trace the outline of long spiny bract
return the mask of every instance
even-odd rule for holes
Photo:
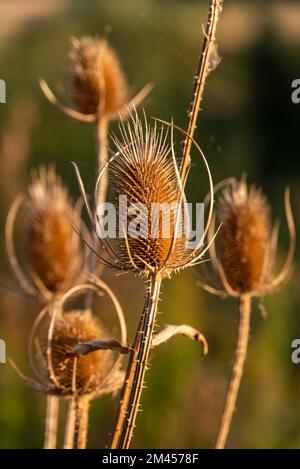
[[[140,224],[138,237],[134,237],[129,229],[127,241],[128,245],[124,239],[119,239],[119,256],[122,263],[128,267],[132,267],[132,262],[127,252],[130,251],[136,268],[145,276],[149,275],[149,266],[158,272],[162,270],[163,277],[168,275],[168,269],[176,268],[176,262],[180,263],[185,253],[184,244],[186,240],[183,235],[176,240],[168,264],[164,264],[172,242],[175,224],[176,209],[180,199],[180,193],[174,169],[174,165],[170,156],[170,148],[165,142],[164,130],[158,131],[155,127],[151,133],[146,124],[146,131],[144,137],[142,125],[139,121],[135,121],[133,127],[123,125],[122,130],[123,138],[122,142],[115,137],[114,142],[118,151],[118,155],[110,165],[113,198],[117,209],[117,220],[121,219],[119,211],[126,207],[119,207],[119,196],[127,196],[128,207],[135,204],[139,212]],[[129,214],[127,219],[128,225],[136,214]],[[155,210],[155,206],[166,212],[158,214]],[[123,228],[118,224],[117,228],[119,231]],[[166,226],[169,220],[171,225]]]

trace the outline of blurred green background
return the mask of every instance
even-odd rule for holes
[[[3,228],[8,208],[16,194],[26,186],[29,169],[41,163],[54,162],[75,197],[79,193],[70,160],[78,161],[89,190],[94,186],[95,148],[92,126],[75,122],[62,115],[47,102],[39,88],[38,79],[43,76],[62,99],[67,100],[69,36],[109,33],[109,40],[118,52],[133,91],[137,91],[148,81],[155,82],[155,89],[144,104],[149,115],[169,119],[173,116],[176,124],[184,126],[191,97],[193,77],[202,41],[202,24],[206,22],[207,2],[196,0],[0,0],[0,77],[7,82],[7,104],[0,107],[1,282],[10,287],[0,289],[0,337],[6,340],[8,353],[26,373],[31,374],[26,353],[29,331],[40,305],[19,295],[8,268],[4,247]],[[222,60],[218,68],[209,76],[196,136],[209,161],[215,181],[247,173],[249,181],[262,185],[272,205],[273,216],[282,218],[278,257],[280,266],[286,255],[288,243],[283,210],[283,194],[286,184],[292,187],[292,201],[299,235],[300,211],[300,184],[299,146],[300,106],[291,102],[291,81],[300,76],[300,1],[240,1],[226,0],[218,31],[219,50]],[[202,291],[197,285],[199,273],[189,270],[164,283],[159,319],[160,323],[187,323],[199,328],[206,336],[209,343],[209,355],[202,359],[199,347],[183,338],[177,338],[153,352],[143,399],[143,411],[139,415],[133,446],[148,448],[212,448],[216,434],[230,371],[237,331],[237,303],[232,300],[219,300]],[[262,321],[256,303],[253,308],[251,339],[245,373],[227,447],[267,448],[300,447],[300,366],[293,365],[290,358],[292,340],[300,336],[300,291],[298,285],[299,267],[296,263],[292,280],[280,291],[265,299],[267,318]],[[42,448],[45,397],[27,388],[8,364],[0,366],[0,448]],[[126,313],[131,338],[143,303],[143,284],[130,275],[117,277],[107,271],[104,276],[118,294]],[[107,444],[117,401],[109,397],[93,402],[89,434],[89,448],[99,448]],[[195,154],[189,184],[190,200],[201,200],[207,190],[207,181],[199,159]]]

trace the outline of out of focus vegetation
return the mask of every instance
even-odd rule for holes
[[[76,198],[79,192],[70,160],[78,162],[88,186],[92,190],[95,176],[95,153],[92,127],[69,120],[47,102],[39,89],[38,79],[43,76],[62,99],[68,98],[67,75],[69,37],[90,34],[109,35],[109,40],[119,53],[133,90],[137,91],[148,81],[155,82],[155,88],[145,104],[149,115],[169,119],[173,116],[176,123],[184,126],[192,91],[192,81],[202,39],[202,24],[206,19],[207,2],[200,0],[0,0],[0,74],[7,84],[7,104],[0,107],[1,277],[1,283],[11,288],[0,288],[0,337],[6,340],[8,353],[25,372],[30,373],[26,352],[29,332],[39,305],[18,295],[7,265],[3,236],[4,221],[8,208],[16,193],[23,189],[28,179],[28,170],[40,163],[54,162]],[[272,204],[274,217],[281,216],[282,234],[278,258],[283,261],[288,243],[283,214],[283,193],[286,185],[290,185],[296,222],[300,227],[300,188],[299,137],[300,106],[291,103],[291,82],[300,75],[300,3],[284,1],[226,1],[218,33],[220,54],[223,58],[217,70],[209,76],[196,138],[209,160],[215,181],[247,173],[248,180],[262,185]],[[231,300],[217,300],[197,287],[198,272],[190,270],[164,283],[160,323],[187,323],[199,328],[207,337],[210,349],[208,357],[202,359],[199,347],[183,338],[178,338],[154,352],[134,441],[135,447],[211,447],[216,434],[236,340],[237,304]],[[300,336],[300,291],[298,286],[299,268],[296,264],[291,282],[279,292],[266,299],[267,318],[262,320],[256,307],[253,311],[250,350],[229,442],[229,447],[300,447],[300,366],[292,365],[290,357],[292,340]],[[0,448],[42,447],[45,398],[26,387],[8,364],[0,366]],[[109,272],[106,277],[118,294],[126,312],[131,337],[143,302],[142,285],[130,275],[116,278]],[[89,447],[101,447],[107,442],[117,402],[106,397],[92,404]],[[196,154],[189,184],[191,200],[201,200],[208,189],[205,174]]]

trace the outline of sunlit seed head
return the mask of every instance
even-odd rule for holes
[[[103,327],[99,321],[95,319],[89,310],[66,312],[56,320],[51,343],[51,353],[50,353],[55,382],[51,384],[57,386],[57,382],[64,395],[76,393],[80,395],[96,392],[102,381],[106,377],[113,365],[113,353],[110,351],[96,351],[84,356],[75,357],[68,354],[78,343],[103,338],[107,336]],[[51,382],[51,375],[49,372],[48,378]],[[44,353],[46,357],[46,346]],[[46,339],[43,343],[47,344]]]
[[[254,187],[248,188],[244,180],[233,186],[224,190],[217,207],[218,220],[222,225],[219,233],[216,239],[216,248],[217,256],[220,262],[227,280],[232,290],[241,294],[257,291],[270,274],[271,265],[267,263],[270,246],[271,238],[270,210],[267,202],[261,191]]]
[[[70,69],[72,84],[72,99],[77,110],[85,114],[93,114],[100,113],[103,115],[115,114],[128,100],[128,86],[118,58],[116,53],[108,44],[106,40],[87,36],[80,39],[74,38],[72,41],[72,47],[70,53]]]
[[[25,243],[25,255],[31,273],[40,280],[46,289],[55,294],[61,291],[66,291],[77,282],[82,273],[82,263],[84,254],[77,235],[74,231],[74,226],[78,227],[79,219],[77,212],[72,206],[66,189],[53,169],[42,168],[33,176],[24,207],[26,220]]]
[[[171,254],[167,260],[173,241],[173,235],[175,231],[176,214],[181,195],[170,147],[166,142],[167,135],[164,129],[150,128],[145,120],[144,126],[136,116],[129,122],[121,127],[122,139],[114,141],[117,151],[110,166],[111,186],[111,195],[117,208],[118,232],[122,234],[122,213],[126,212],[126,207],[119,206],[120,196],[126,196],[128,207],[138,206],[138,212],[127,215],[127,239],[118,239],[118,255],[123,265],[146,276],[151,273],[151,269],[164,275],[169,275],[170,271],[175,270],[182,260],[185,253],[185,240],[183,231],[174,244]],[[130,231],[131,222],[136,219],[137,213],[139,218],[138,231],[138,236]],[[155,209],[165,206],[166,210],[162,210],[158,213]]]

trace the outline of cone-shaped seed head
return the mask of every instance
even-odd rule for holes
[[[103,115],[108,115],[116,112],[125,105],[128,99],[128,86],[118,58],[113,49],[108,45],[106,40],[89,37],[84,37],[80,39],[73,39],[70,55],[70,66],[72,85],[72,97],[74,104],[79,111],[85,114],[94,114],[98,112]]]
[[[222,224],[221,229],[216,239],[216,246],[217,256],[223,268],[227,280],[230,286],[234,291],[242,294],[256,291],[270,273],[268,259],[271,238],[270,227],[270,212],[269,207],[265,198],[260,191],[254,187],[248,189],[245,182],[243,180],[229,189],[225,189],[217,207],[218,219]]]
[[[111,164],[110,169],[112,181],[111,188],[114,203],[117,208],[117,232],[122,233],[127,232],[127,238],[118,239],[119,256],[123,264],[147,276],[150,272],[149,266],[164,275],[169,275],[170,271],[175,270],[185,254],[185,240],[181,222],[176,223],[176,215],[181,195],[175,170],[174,163],[170,154],[170,147],[166,143],[166,134],[164,130],[150,129],[146,122],[144,127],[137,117],[122,127],[122,141],[114,139],[118,152]],[[177,225],[179,235],[175,244],[166,266],[165,262],[173,242],[173,234]],[[121,202],[126,195],[127,207]],[[128,208],[128,214],[124,216]],[[182,212],[180,220],[183,220]]]

